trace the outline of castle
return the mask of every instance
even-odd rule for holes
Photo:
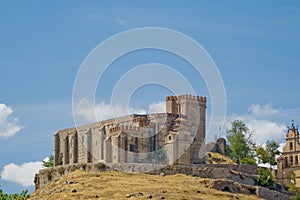
[[[299,134],[298,127],[295,127],[293,122],[291,126],[288,130],[286,134],[286,144],[281,155],[280,156],[277,160],[277,171],[276,178],[280,181],[286,185],[288,185],[291,181],[291,177],[292,173],[295,173],[296,177],[296,183],[299,188],[300,184],[300,151]]]
[[[160,113],[143,115],[133,114],[78,127],[62,130],[57,132],[54,137],[54,165],[56,166],[80,163],[96,163],[101,162],[106,164],[121,163],[146,163],[167,164],[186,165],[203,163],[205,154],[204,150],[205,143],[206,97],[195,96],[191,95],[182,95],[178,96],[166,96],[166,113]]]

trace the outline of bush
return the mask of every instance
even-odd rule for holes
[[[273,183],[274,178],[271,173],[269,169],[264,168],[260,168],[259,170],[258,168],[258,178],[257,180],[259,185],[264,187],[271,186]]]
[[[296,177],[295,173],[292,173],[291,178],[291,184],[289,186],[289,190],[288,188],[289,192],[290,192],[294,195],[289,198],[292,200],[300,200],[300,188],[296,186]]]
[[[256,160],[252,157],[246,157],[240,160],[242,161],[239,161],[243,164],[255,165],[256,166],[257,165]]]
[[[101,170],[105,170],[106,169],[106,165],[104,163],[100,162],[99,162],[94,165],[95,167],[96,168],[101,171]]]
[[[28,194],[28,190],[22,190],[20,194],[7,194],[3,193],[2,189],[0,187],[0,200],[25,200],[29,198],[31,196]]]

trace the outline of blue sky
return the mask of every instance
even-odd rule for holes
[[[275,139],[279,142],[284,142],[284,131],[293,119],[296,124],[300,124],[299,78],[300,72],[300,1],[269,1],[113,1],[90,1],[86,3],[82,1],[66,1],[55,4],[51,1],[3,1],[0,5],[0,72],[0,125],[5,128],[0,128],[0,168],[1,174],[0,185],[6,192],[17,192],[24,188],[34,189],[24,179],[25,173],[40,166],[39,162],[53,152],[53,135],[57,130],[74,126],[72,114],[72,96],[73,86],[78,69],[85,58],[94,47],[110,36],[129,29],[153,26],[173,29],[191,37],[204,47],[217,65],[223,78],[227,96],[227,124],[224,129],[223,134],[231,119],[242,118],[257,133],[257,142],[262,143],[269,139]],[[120,76],[132,67],[141,64],[151,62],[163,63],[172,66],[190,80],[198,95],[210,96],[203,81],[185,62],[168,53],[148,50],[127,55],[121,58],[114,63],[103,80],[98,86],[96,98],[100,110],[107,107],[113,86]],[[139,109],[146,110],[151,103],[161,104],[170,93],[167,89],[151,84],[136,91],[130,104],[133,112]],[[12,131],[12,137],[4,137],[8,130]],[[10,173],[15,170],[14,176]]]

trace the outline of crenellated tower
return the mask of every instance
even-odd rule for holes
[[[174,120],[170,130],[165,140],[170,162],[176,164],[182,164],[201,163],[205,153],[200,150],[205,144],[205,127],[206,121],[205,117],[206,109],[206,99],[205,97],[190,95],[181,95],[179,96],[170,96],[166,97],[166,109],[167,113],[177,114],[179,115],[178,119]],[[200,152],[202,152],[202,156],[201,157]]]

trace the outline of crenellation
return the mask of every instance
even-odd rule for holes
[[[158,113],[145,115],[133,114],[103,121],[74,128],[65,129],[57,132],[54,137],[54,148],[55,166],[78,163],[94,163],[100,161],[106,163],[128,163],[132,162],[145,163],[150,163],[154,160],[148,160],[146,154],[150,152],[161,150],[165,152],[168,164],[180,164],[184,165],[201,162],[201,155],[205,155],[199,151],[205,142],[205,118],[206,98],[198,96],[184,94],[179,96],[166,96],[166,113]]]

